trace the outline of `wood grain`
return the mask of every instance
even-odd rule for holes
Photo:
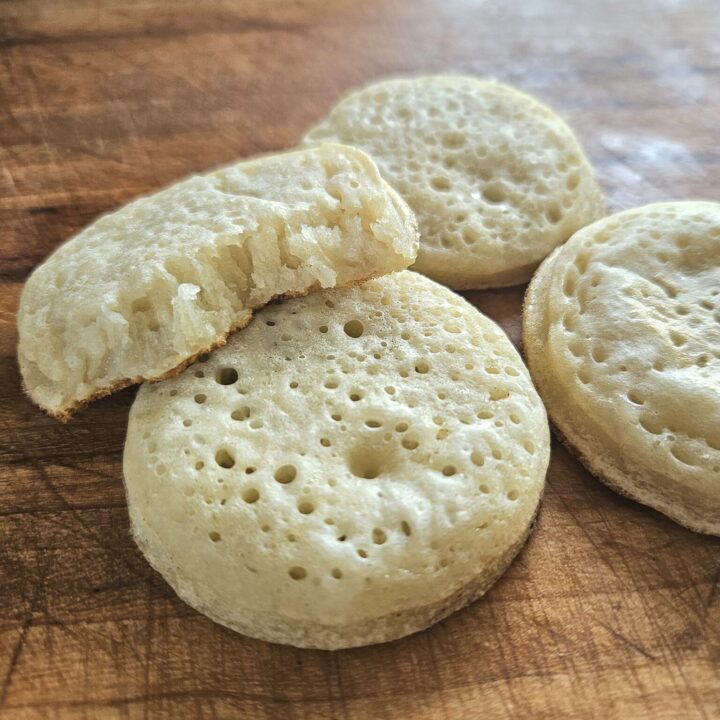
[[[424,633],[388,645],[333,653],[294,650],[246,639],[213,624],[180,602],[141,557],[130,540],[121,479],[121,452],[132,389],[94,405],[65,427],[45,417],[22,396],[16,364],[14,314],[23,278],[50,250],[101,212],[188,173],[258,152],[291,146],[345,89],[385,74],[453,69],[509,81],[553,104],[579,131],[614,209],[659,199],[719,199],[720,38],[716,0],[611,2],[423,0],[348,0],[140,2],[2,0],[0,4],[0,623],[0,716],[11,718],[433,718],[717,718],[720,712],[720,541],[690,533],[653,512],[610,493],[560,448],[555,446],[538,529],[524,552],[485,599]],[[467,294],[518,341],[522,289]]]

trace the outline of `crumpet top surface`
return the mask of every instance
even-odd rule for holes
[[[223,342],[228,331],[248,324],[252,310],[283,294],[303,294],[313,289],[354,284],[367,278],[407,267],[415,257],[418,233],[410,209],[382,179],[372,161],[358,149],[325,144],[314,149],[257,158],[185,180],[103,217],[61,246],[29,277],[22,294],[18,318],[20,338],[18,352],[25,385],[33,401],[61,420],[86,401],[137,381],[163,377],[205,350]]]
[[[578,229],[603,215],[603,201],[590,166],[570,128],[554,112],[531,97],[502,84],[469,77],[440,75],[379,81],[346,97],[305,138],[305,142],[336,141],[358,146],[371,155],[385,177],[409,203],[418,217],[422,243],[414,269],[458,289],[512,285],[528,280],[539,261]]]
[[[142,386],[131,412],[123,466],[134,533],[146,556],[188,602],[219,621],[258,637],[278,640],[276,624],[317,623],[336,628],[439,602],[475,578],[524,538],[542,492],[549,453],[549,435],[545,412],[519,356],[500,328],[455,294],[418,274],[406,270],[347,290],[327,291],[265,308],[248,328],[232,336],[226,346],[167,382]]]
[[[594,470],[614,486],[696,529],[720,533],[720,204],[708,202],[676,202],[651,205],[623,212],[582,229],[541,266],[527,293],[524,343],[532,372],[554,422]]]

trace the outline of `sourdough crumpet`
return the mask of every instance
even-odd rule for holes
[[[463,76],[435,76],[383,80],[346,96],[305,138],[306,143],[332,140],[360,147],[372,156],[384,177],[397,189],[417,214],[422,239],[415,269],[455,289],[498,287],[527,282],[540,261],[581,227],[603,216],[603,201],[591,168],[572,130],[554,112],[531,97],[505,85]]]
[[[586,466],[610,487],[665,514],[691,530],[720,535],[720,204],[702,201],[652,204],[609,217],[581,230],[544,262],[528,289],[524,313],[524,344],[530,370],[554,424]]]
[[[282,295],[301,295],[320,288],[352,285],[370,277],[405,268],[414,260],[417,246],[416,223],[410,209],[380,176],[372,161],[357,149],[328,144],[312,149],[258,158],[185,180],[106,215],[57,249],[30,277],[22,293],[19,312],[19,361],[27,393],[46,411],[62,420],[87,401],[144,379],[160,379],[179,371],[203,351],[223,344],[228,333],[249,323],[253,310]]]
[[[218,622],[252,637],[299,646],[331,649],[388,641],[424,628],[482,595],[504,571],[527,538],[543,488],[549,453],[549,434],[545,410],[517,353],[500,328],[451,291],[418,274],[406,270],[351,289],[326,291],[265,308],[247,328],[231,337],[226,346],[164,383],[143,385],[131,410],[123,464],[133,536],[147,558],[185,601]]]

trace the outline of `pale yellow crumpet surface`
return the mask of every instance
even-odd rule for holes
[[[695,531],[720,535],[720,204],[708,202],[676,202],[650,205],[621,213],[584,228],[543,263],[528,289],[524,315],[524,346],[532,375],[554,424],[592,472],[614,489],[656,509]]]
[[[18,354],[25,386],[30,397],[49,413],[63,420],[85,402],[144,379],[159,379],[179,371],[203,351],[223,344],[228,333],[249,323],[253,310],[281,295],[301,295],[320,288],[352,285],[365,279],[407,267],[416,258],[417,226],[409,208],[380,176],[372,161],[357,149],[328,144],[313,149],[257,158],[184,180],[153,195],[139,199],[97,221],[57,249],[29,278],[22,294],[18,318],[20,340]]]
[[[591,168],[573,132],[561,118],[537,100],[506,85],[465,76],[441,75],[381,80],[344,98],[305,138],[306,144],[330,140],[360,147],[372,156],[384,177],[399,191],[417,214],[421,235],[421,246],[414,269],[456,289],[499,287],[526,282],[542,259],[577,230],[603,215],[604,203]]]
[[[167,382],[142,385],[131,411],[123,462],[133,535],[147,558],[186,602],[220,623],[253,637],[299,646],[331,649],[386,641],[420,630],[480,596],[500,576],[527,538],[542,493],[549,454],[549,432],[545,411],[520,357],[500,328],[461,298],[421,275],[405,270],[350,289],[326,291],[265,308],[247,328],[231,337],[226,346]]]

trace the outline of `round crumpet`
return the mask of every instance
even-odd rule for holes
[[[544,408],[517,353],[500,328],[450,291],[415,273],[403,271],[348,290],[328,291],[266,307],[249,327],[231,337],[226,346],[169,381],[141,387],[131,413],[123,463],[133,535],[147,558],[185,601],[218,622],[249,636],[299,646],[331,649],[388,641],[427,627],[483,594],[505,570],[528,536],[542,491],[549,455],[549,432]]]
[[[581,230],[544,262],[527,291],[524,318],[524,344],[530,370],[554,424],[587,467],[610,487],[657,510],[695,531],[720,535],[720,204],[705,202],[680,202],[649,205],[609,217]]]
[[[602,216],[604,204],[591,167],[571,129],[554,112],[530,96],[502,84],[469,77],[440,75],[379,81],[346,97],[305,138],[306,144],[332,140],[360,147],[372,156],[384,176],[416,212],[421,234],[421,245],[414,269],[456,289],[503,287],[528,281],[541,259],[580,228]]]

